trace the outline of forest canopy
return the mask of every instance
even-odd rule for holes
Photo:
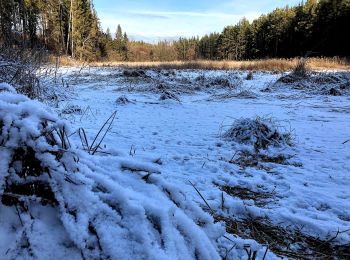
[[[87,61],[107,60],[112,61],[161,61],[205,59],[214,60],[236,60],[270,58],[286,58],[300,56],[335,56],[350,57],[350,41],[348,35],[348,28],[350,24],[350,0],[308,0],[293,7],[278,8],[267,14],[262,15],[251,22],[244,18],[234,25],[229,25],[220,33],[212,33],[201,37],[181,38],[175,41],[160,41],[154,44],[130,40],[119,24],[116,31],[112,33],[109,29],[103,32],[92,0],[0,0],[0,42],[1,46],[26,48],[30,49],[43,48],[56,55],[68,55],[75,59]]]

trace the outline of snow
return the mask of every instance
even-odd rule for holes
[[[70,124],[71,142],[77,145],[62,159],[74,174],[68,176],[79,186],[65,181],[62,167],[45,152],[38,157],[54,170],[52,184],[59,203],[59,212],[53,208],[48,210],[36,204],[37,217],[31,229],[20,226],[16,211],[0,204],[0,240],[8,242],[0,247],[0,256],[26,258],[25,253],[14,249],[18,245],[20,230],[34,230],[31,234],[34,254],[41,259],[50,258],[50,252],[59,250],[60,254],[71,259],[80,259],[81,249],[88,258],[106,257],[154,259],[192,259],[196,256],[200,259],[220,259],[235,245],[228,255],[228,259],[247,258],[243,249],[246,244],[258,252],[258,260],[265,254],[265,247],[257,242],[225,233],[224,222],[214,223],[206,204],[191,184],[195,186],[213,210],[222,216],[237,219],[244,219],[248,217],[266,217],[275,225],[301,230],[303,234],[326,240],[334,237],[337,232],[350,229],[350,193],[348,186],[350,179],[350,144],[343,142],[350,139],[349,123],[350,117],[349,95],[327,97],[326,92],[302,91],[291,87],[272,85],[282,74],[255,72],[252,80],[245,80],[247,72],[209,71],[146,71],[147,77],[127,78],[123,76],[123,69],[113,68],[91,68],[81,71],[77,68],[69,68],[63,75],[75,93],[70,98],[60,103],[56,111]],[[294,135],[292,146],[270,147],[260,153],[267,155],[284,155],[289,158],[285,165],[271,162],[261,163],[262,167],[241,167],[230,160],[240,151],[253,151],[251,144],[228,140],[222,136],[237,120],[261,118],[272,118],[278,125],[277,129],[286,129]],[[84,128],[90,143],[106,120],[115,110],[118,114],[99,151],[105,152],[91,156],[83,152],[79,136],[73,133],[80,128]],[[21,110],[26,107],[37,118],[47,117],[52,119],[51,109],[43,108],[21,96],[8,92],[0,92],[1,109]],[[258,205],[254,200],[245,200],[222,192],[219,186],[242,187],[258,192],[263,190],[277,195],[265,205]],[[22,134],[16,133],[24,140],[37,129],[30,122],[37,119],[19,120],[24,129]],[[350,243],[350,232],[341,232],[334,241],[340,244]],[[165,91],[174,94],[180,100],[158,100]],[[93,221],[98,238],[89,231],[89,221]],[[38,234],[49,242],[50,246],[43,249]],[[12,113],[0,113],[10,123]],[[16,231],[9,230],[8,219],[12,221]],[[120,96],[133,102],[116,102]],[[71,153],[79,156],[79,163],[75,163]],[[60,113],[68,107],[75,108],[69,113]],[[0,185],[8,174],[3,169]],[[19,140],[13,138],[10,148],[18,144]],[[1,147],[2,156],[9,156],[5,148]],[[7,170],[5,160],[0,161],[2,168]],[[277,257],[270,251],[267,260]],[[47,226],[54,226],[52,232],[48,232]],[[73,209],[77,213],[75,218],[70,213]],[[94,249],[83,251],[90,246]],[[238,95],[243,92],[250,95]],[[63,205],[69,205],[69,210]]]
[[[91,132],[95,132],[109,114],[114,110],[118,110],[118,118],[112,131],[106,140],[107,148],[117,148],[126,154],[134,147],[138,158],[148,157],[161,158],[163,164],[160,168],[164,177],[179,186],[199,204],[204,204],[189,184],[188,179],[196,185],[211,204],[219,204],[220,191],[213,182],[250,187],[254,189],[261,184],[268,190],[274,190],[281,198],[267,209],[257,207],[253,205],[245,206],[246,202],[228,196],[228,213],[237,216],[247,214],[241,210],[254,212],[259,215],[266,215],[276,223],[282,222],[286,225],[303,226],[306,233],[325,238],[339,230],[349,229],[349,196],[348,187],[350,166],[349,162],[350,146],[342,143],[349,138],[349,96],[338,97],[310,94],[291,88],[277,89],[271,93],[263,91],[280,77],[280,74],[254,73],[254,80],[244,81],[246,73],[219,71],[177,71],[175,76],[166,76],[154,71],[147,71],[148,75],[152,76],[164,84],[175,86],[184,78],[196,83],[196,78],[203,75],[210,80],[220,78],[229,78],[233,85],[238,85],[237,91],[228,92],[234,94],[243,90],[254,92],[258,99],[227,98],[212,98],[219,94],[227,94],[226,90],[215,87],[187,94],[189,87],[184,90],[181,96],[181,103],[158,101],[158,95],[151,91],[149,79],[129,82],[120,76],[123,71],[114,68],[92,69],[88,72],[89,80],[75,86],[78,97],[69,101],[82,107],[91,107],[96,112],[76,124]],[[237,149],[237,144],[223,140],[220,136],[237,118],[274,117],[285,129],[290,129],[295,137],[295,146],[287,150],[302,167],[274,164],[271,173],[253,168],[242,169],[219,158],[231,159]],[[120,106],[114,102],[121,94],[137,103]],[[338,237],[339,241],[349,241],[349,233],[343,233]],[[98,75],[98,81],[93,80]]]
[[[217,240],[225,233],[222,224],[214,224],[211,216],[181,194],[179,189],[166,183],[159,177],[150,175],[146,181],[131,173],[123,173],[118,165],[128,169],[160,173],[156,167],[146,163],[133,162],[129,159],[113,157],[93,157],[73,147],[60,147],[60,140],[54,141],[56,129],[69,129],[64,122],[53,115],[52,110],[39,103],[16,93],[6,91],[0,95],[1,144],[0,151],[1,163],[0,182],[2,201],[0,205],[0,232],[2,240],[7,242],[0,245],[0,255],[9,259],[51,259],[58,256],[71,259],[90,258],[109,258],[117,256],[124,259],[137,258],[153,259],[157,257],[164,259],[192,259],[196,255],[202,259],[219,259]],[[34,153],[35,159],[40,161],[40,171],[32,158],[29,163],[27,157],[19,154],[19,146],[28,154]],[[50,199],[40,191],[43,185],[54,193],[54,199],[48,203],[39,203]],[[15,203],[4,201],[8,196],[21,199]],[[29,194],[23,188],[28,184],[34,187]],[[115,166],[107,169],[102,165]],[[12,187],[22,187],[20,191]],[[194,221],[202,223],[200,227]]]

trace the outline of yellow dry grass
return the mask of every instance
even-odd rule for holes
[[[295,67],[300,59],[296,58],[290,59],[265,59],[257,60],[235,61],[211,61],[207,60],[185,61],[157,62],[112,62],[114,61],[99,62],[83,63],[72,59],[68,57],[59,57],[58,59],[52,58],[52,62],[58,62],[58,65],[63,66],[78,66],[85,65],[102,67],[103,66],[111,66],[127,68],[160,69],[192,69],[215,70],[246,70],[269,71],[274,71],[278,72],[283,71],[290,71]],[[335,58],[307,58],[307,67],[312,70],[345,70],[350,71],[350,61],[343,58],[333,57]]]

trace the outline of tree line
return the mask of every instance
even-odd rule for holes
[[[2,45],[21,46],[28,48],[44,47],[55,54],[68,55],[80,60],[153,61],[189,60],[203,59],[218,60],[224,59],[231,60],[254,59],[274,57],[317,56],[350,56],[350,41],[348,35],[348,27],[350,23],[350,0],[308,0],[292,7],[277,8],[268,14],[263,15],[251,22],[244,18],[236,24],[225,27],[221,33],[212,33],[201,37],[181,38],[176,41],[160,41],[155,44],[146,43],[141,41],[130,41],[119,24],[114,34],[108,28],[105,33],[101,28],[92,0],[0,0],[0,41]]]
[[[287,58],[299,56],[337,56],[350,57],[350,39],[349,35],[350,17],[350,0],[308,0],[292,7],[277,8],[267,15],[263,15],[251,22],[244,18],[235,25],[225,27],[221,33],[213,33],[205,36],[199,39],[181,39],[174,44],[180,46],[177,57],[182,60],[187,60],[195,58],[217,60],[225,59],[231,60],[255,59],[281,57]]]
[[[92,0],[0,0],[0,42],[1,46],[16,48],[36,49],[38,48],[48,50],[52,53],[58,55],[69,55],[76,59],[83,60],[98,60],[107,55],[106,34],[101,30],[97,14],[93,4]],[[120,48],[120,45],[116,44],[116,48]]]

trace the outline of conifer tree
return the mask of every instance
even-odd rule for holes
[[[9,44],[13,41],[12,27],[13,23],[13,19],[14,1],[12,0],[0,0],[0,41],[4,44],[8,45]]]

